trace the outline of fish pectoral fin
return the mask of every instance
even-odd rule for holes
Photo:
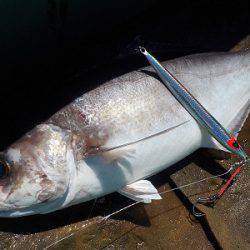
[[[155,187],[153,185],[150,181],[146,180],[139,180],[139,181],[129,184],[125,186],[121,189],[116,192],[118,192],[123,195],[131,199],[136,201],[140,201],[144,203],[151,203],[151,200],[158,200],[162,199],[162,198]]]
[[[102,152],[101,155],[105,162],[108,163],[109,163],[121,160],[121,159],[133,157],[133,154],[135,154],[135,149],[127,147],[128,148],[117,148],[117,150],[110,150]]]
[[[234,136],[236,139],[238,135],[245,122],[248,117],[250,110],[250,100],[248,100],[234,116],[227,127],[228,131],[231,131],[234,135]]]

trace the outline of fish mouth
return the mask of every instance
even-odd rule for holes
[[[8,210],[4,210],[0,211],[0,218],[14,218],[26,216],[33,215],[37,212],[34,212],[34,208],[30,207],[28,208]]]
[[[2,207],[4,207],[7,209],[1,210],[0,211],[0,218],[16,218],[26,216],[30,216],[40,214],[45,214],[50,213],[59,209],[63,208],[63,205],[68,193],[69,192],[66,192],[63,197],[58,198],[52,201],[51,201],[44,203],[40,203],[32,205],[28,207],[20,208],[12,208],[8,209],[5,204],[0,203],[1,208]]]
[[[22,216],[29,215],[45,211],[49,211],[52,209],[43,210],[43,208],[51,206],[55,200],[57,201],[64,197],[68,187],[67,183],[59,183],[51,178],[43,172],[39,171],[34,172],[34,175],[31,170],[28,176],[24,171],[13,171],[12,175],[8,178],[1,180],[0,187],[0,217],[17,217]]]
[[[18,192],[18,185],[11,186],[9,190],[5,194],[0,188],[0,217],[5,218],[12,218],[17,217],[28,216],[36,214],[42,214],[49,213],[62,208],[65,201],[68,195],[69,189],[69,184],[61,186],[57,183],[53,181],[47,176],[44,174],[43,178],[37,183],[39,183],[46,180],[46,184],[50,181],[50,185],[42,187],[43,188],[39,190],[40,185],[29,186],[29,188],[37,191],[29,193],[29,189],[26,188],[26,192]],[[19,199],[20,196],[23,196],[23,198]],[[60,191],[60,195],[58,195],[58,191]]]
[[[23,174],[23,178],[17,179],[19,175],[15,176],[14,173],[11,179],[1,180],[0,191],[0,217],[7,218],[26,216],[37,214],[42,214],[51,212],[61,207],[67,196],[69,187],[69,183],[61,183],[54,180],[49,176],[39,171],[40,175],[35,175],[31,178]],[[26,185],[21,185],[24,183]]]

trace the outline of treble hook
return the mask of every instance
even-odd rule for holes
[[[213,195],[209,197],[201,197],[197,198],[196,202],[195,203],[192,207],[192,214],[196,217],[201,217],[205,216],[205,213],[201,212],[198,212],[196,209],[196,204],[202,204],[212,207],[216,204],[215,203],[219,198],[220,197],[216,194],[214,195]]]
[[[200,212],[196,211],[196,204],[203,204],[212,207],[215,205],[216,201],[218,201],[222,196],[227,189],[232,183],[236,176],[240,171],[243,166],[249,162],[249,158],[245,158],[244,160],[237,162],[232,165],[230,169],[237,166],[239,167],[234,171],[230,177],[226,182],[220,189],[218,192],[218,193],[208,197],[199,197],[196,201],[194,205],[192,207],[192,214],[196,217],[201,217],[205,216],[205,213]]]

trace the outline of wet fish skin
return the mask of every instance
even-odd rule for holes
[[[117,78],[85,94],[52,116],[49,120],[35,128],[3,152],[6,160],[11,166],[11,173],[8,178],[0,181],[0,217],[15,217],[41,213],[46,213],[108,194],[118,190],[127,184],[146,178],[157,173],[193,152],[200,147],[211,145],[212,138],[196,122],[190,115],[175,99],[154,75],[152,70],[149,66],[142,71],[135,71]],[[248,50],[240,53],[221,53],[194,55],[169,61],[164,63],[180,82],[186,82],[188,87],[207,109],[223,126],[227,127],[235,113],[242,108],[249,99],[250,87],[250,54]],[[115,148],[120,145],[140,140],[146,137],[150,139],[102,153],[102,148]],[[150,136],[175,126],[174,130],[150,138]],[[221,89],[225,90],[222,96]]]

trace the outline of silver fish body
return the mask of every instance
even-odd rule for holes
[[[41,213],[46,213],[60,209],[117,191],[126,185],[153,175],[170,166],[201,147],[213,145],[213,140],[209,134],[199,126],[192,117],[179,103],[154,75],[151,67],[138,71],[134,71],[113,80],[85,94],[52,116],[49,120],[35,128],[3,152],[4,159],[10,166],[10,174],[0,181],[0,217],[15,217]],[[215,118],[226,128],[231,123],[234,116],[249,101],[250,91],[250,51],[246,51],[238,53],[217,53],[188,56],[162,63],[179,81],[187,83],[187,87]]]

